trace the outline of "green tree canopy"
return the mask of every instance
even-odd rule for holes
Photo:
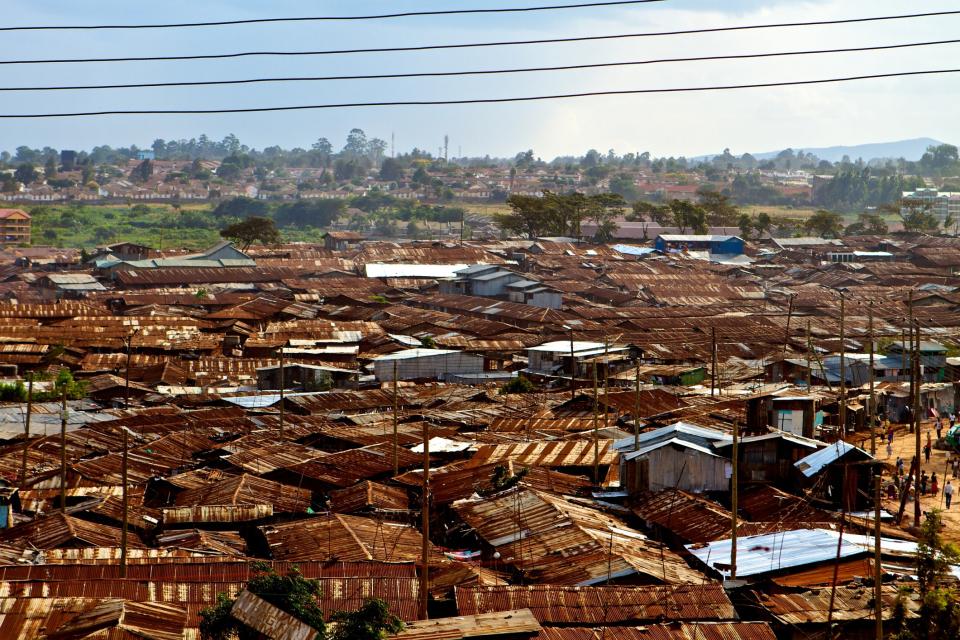
[[[269,244],[276,244],[280,242],[280,235],[272,219],[261,217],[249,217],[242,221],[232,224],[221,230],[220,234],[224,238],[228,239],[241,246],[244,251],[254,243]]]
[[[821,237],[827,238],[828,237],[835,238],[841,236],[843,229],[843,220],[841,215],[833,212],[821,209],[808,218],[804,225],[807,231]]]

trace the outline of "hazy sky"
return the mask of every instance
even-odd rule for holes
[[[221,137],[232,132],[249,146],[307,147],[319,137],[328,137],[339,149],[349,128],[357,127],[386,140],[395,132],[398,152],[415,146],[435,151],[449,133],[451,155],[509,155],[530,148],[545,159],[592,149],[651,152],[657,155],[693,155],[730,149],[735,153],[882,141],[924,136],[955,142],[960,140],[960,74],[865,81],[847,84],[700,93],[589,98],[524,104],[372,108],[261,114],[177,116],[122,116],[77,119],[0,121],[0,148],[12,149],[19,145],[85,148],[98,144],[149,146],[155,138]],[[394,46],[594,35],[772,22],[820,20],[957,9],[951,1],[834,0],[672,0],[656,4],[521,14],[452,16],[357,22],[280,24],[173,30],[2,33],[3,59],[217,53],[251,50],[304,50]],[[0,113],[28,113],[109,108],[227,108],[357,101],[465,98],[808,79],[959,66],[960,45],[952,44],[894,51],[658,65],[501,76],[45,93],[4,93]],[[276,75],[314,75],[479,69],[861,46],[956,38],[960,15],[876,23],[578,43],[426,52],[177,62],[3,66],[0,85],[148,82],[245,78]],[[193,21],[474,7],[515,7],[557,3],[553,0],[340,0],[336,1],[170,0],[154,3],[119,1],[5,0],[5,25]]]

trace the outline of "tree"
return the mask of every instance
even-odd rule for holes
[[[716,191],[704,188],[702,188],[697,192],[700,199],[700,206],[705,210],[709,226],[730,226],[738,222],[740,216],[740,212],[739,208],[732,204],[729,197]]]
[[[534,196],[512,195],[506,199],[512,213],[498,213],[493,216],[496,224],[506,231],[516,234],[524,235],[529,239],[534,239],[538,236],[547,234],[550,226],[544,199]]]
[[[300,200],[290,203],[284,203],[278,207],[275,216],[277,223],[281,226],[301,226],[327,227],[341,215],[346,209],[346,203],[342,200]]]
[[[679,228],[681,234],[685,233],[688,228],[695,234],[702,234],[707,233],[708,229],[705,210],[701,207],[685,200],[673,199],[667,204],[672,214],[674,224]]]
[[[34,182],[38,179],[39,175],[34,165],[27,163],[23,163],[17,167],[14,173],[14,177],[17,181],[26,185]]]
[[[404,625],[398,617],[390,613],[387,603],[379,599],[370,599],[355,612],[337,612],[332,617],[332,621],[337,623],[332,634],[330,634],[330,640],[382,640],[389,635],[395,634],[402,630]]]
[[[888,212],[894,210],[900,217],[905,231],[909,233],[935,233],[939,227],[939,221],[937,217],[932,211],[931,203],[915,199],[904,198],[900,201],[900,205],[898,209],[894,206],[883,207],[882,210]]]
[[[272,219],[261,217],[249,217],[244,220],[233,224],[221,230],[220,234],[223,238],[228,239],[241,246],[242,250],[246,250],[253,244],[257,242],[264,244],[276,244],[280,242],[280,235]]]
[[[587,210],[589,218],[596,224],[596,230],[594,234],[594,240],[598,242],[609,242],[613,240],[618,227],[615,220],[622,215],[623,208],[626,204],[623,197],[618,194],[612,193],[608,194],[597,194],[587,198]]]
[[[744,239],[749,239],[752,232],[755,226],[754,220],[746,213],[742,213],[739,218],[738,222],[738,226]]]
[[[141,183],[147,181],[153,174],[153,164],[150,159],[145,159],[132,170],[130,174],[130,178],[132,181]]]
[[[772,220],[769,214],[765,212],[760,212],[756,217],[754,221],[754,225],[759,235],[770,232],[772,225]]]
[[[227,200],[220,202],[213,211],[213,215],[219,216],[245,217],[250,216],[264,216],[268,211],[268,205],[263,201],[241,196],[238,196]]]
[[[638,201],[633,204],[633,214],[635,218],[646,219],[656,223],[661,226],[668,226],[673,220],[673,214],[668,205],[658,205],[650,202],[642,201]]]
[[[404,179],[405,175],[402,165],[395,158],[386,158],[382,164],[379,173],[380,180],[387,181],[400,181]]]
[[[251,566],[252,576],[247,585],[247,590],[317,630],[317,638],[326,638],[326,626],[319,600],[321,593],[321,584],[319,580],[304,578],[297,568],[293,567],[284,577],[277,573],[265,562],[256,562]],[[229,614],[234,602],[226,593],[219,593],[216,604],[200,611],[200,628],[201,638],[205,640],[230,640],[236,637],[240,640],[252,640],[259,637],[257,633],[234,618]]]
[[[342,155],[351,158],[358,158],[366,155],[368,151],[368,146],[366,134],[362,129],[354,128],[348,134],[345,145],[342,151]]]
[[[817,211],[809,218],[804,225],[807,231],[815,233],[821,237],[831,237],[835,238],[840,236],[843,230],[842,221],[842,216],[833,212],[821,209]]]
[[[960,606],[956,591],[947,584],[952,581],[950,566],[960,562],[960,550],[956,545],[944,541],[941,534],[943,524],[941,512],[935,509],[930,511],[920,529],[917,552],[916,567],[920,605],[917,617],[908,620],[904,614],[903,593],[895,614],[895,619],[899,626],[898,632],[892,636],[898,640],[942,639],[946,640],[960,637]]]

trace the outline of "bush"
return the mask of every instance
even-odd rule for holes
[[[535,390],[535,386],[527,377],[519,376],[504,385],[499,392],[502,394],[518,394],[529,393]]]

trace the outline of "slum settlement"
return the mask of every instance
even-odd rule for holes
[[[319,580],[318,604],[326,618],[378,598],[405,624],[397,637],[589,639],[795,638],[874,637],[875,625],[916,614],[918,537],[925,513],[944,505],[952,449],[960,330],[960,240],[923,236],[746,242],[729,236],[665,236],[644,246],[583,244],[562,238],[464,243],[366,241],[355,233],[326,243],[239,248],[224,242],[197,254],[122,243],[87,254],[40,248],[5,254],[0,269],[0,475],[0,638],[199,638],[203,610],[227,598],[234,618],[265,638],[311,638],[309,625],[246,589],[253,574],[267,570]],[[945,510],[943,537],[956,540],[960,524]]]

